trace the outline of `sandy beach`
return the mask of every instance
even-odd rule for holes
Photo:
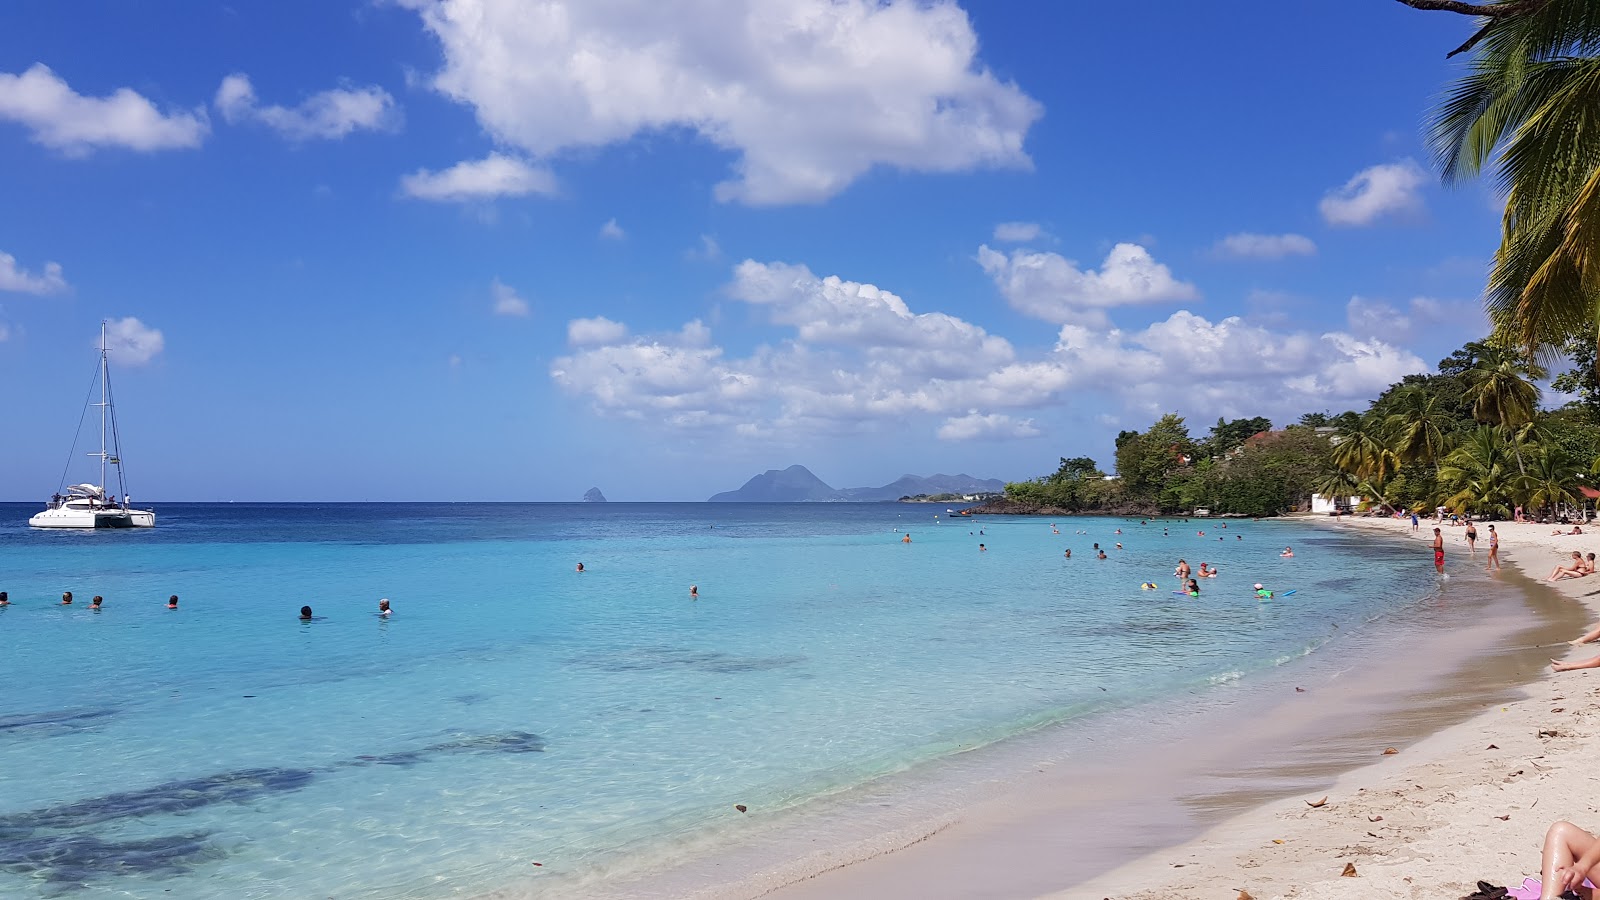
[[[1455,898],[1471,892],[1479,879],[1515,886],[1538,873],[1542,838],[1549,823],[1564,818],[1590,829],[1600,826],[1600,773],[1593,766],[1593,745],[1600,716],[1600,669],[1549,674],[1526,686],[1523,698],[1491,706],[1473,718],[1343,776],[1328,791],[1273,803],[1222,823],[1195,840],[1156,853],[1057,896],[1154,900],[1158,898],[1325,898]],[[1593,550],[1594,536],[1551,536],[1552,526],[1499,523],[1503,562],[1541,580],[1573,550]],[[1469,557],[1461,528],[1445,527],[1448,571],[1484,564],[1487,530],[1479,527],[1478,554]],[[1368,529],[1403,539],[1431,540],[1429,523],[1412,536],[1409,524],[1387,519],[1347,519],[1335,527]],[[1596,619],[1600,584],[1593,576],[1545,585],[1585,606]],[[1600,646],[1549,647],[1552,658],[1577,660],[1600,654]]]

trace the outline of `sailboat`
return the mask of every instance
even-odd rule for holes
[[[134,509],[127,491],[110,380],[106,336],[106,323],[102,322],[98,369],[96,376],[100,390],[100,401],[94,404],[92,390],[84,409],[85,415],[91,405],[99,408],[100,448],[86,455],[99,458],[99,484],[83,483],[67,486],[55,492],[46,509],[29,518],[29,526],[41,528],[109,528],[154,527],[156,514],[151,510]],[[108,493],[107,466],[115,469],[116,491]],[[69,451],[68,470],[71,466],[71,451]]]

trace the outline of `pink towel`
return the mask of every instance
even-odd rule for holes
[[[1540,900],[1542,885],[1540,879],[1528,877],[1520,888],[1509,888],[1508,896],[1517,900]],[[1584,885],[1592,889],[1594,885],[1586,878]]]

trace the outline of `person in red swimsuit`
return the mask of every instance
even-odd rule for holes
[[[1443,574],[1444,556],[1444,552],[1442,534],[1440,528],[1433,528],[1434,535],[1432,547],[1434,554],[1434,562],[1437,572]]]

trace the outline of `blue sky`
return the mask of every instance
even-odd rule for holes
[[[1177,410],[1202,434],[1216,417],[1347,409],[1486,330],[1478,297],[1500,221],[1490,183],[1441,188],[1423,140],[1426,109],[1462,65],[1443,56],[1470,32],[1471,20],[1375,0],[1338,8],[1253,0],[1228,5],[796,0],[680,2],[447,0],[146,5],[17,0],[0,18],[0,417],[7,429],[0,497],[32,500],[54,491],[91,373],[99,321],[113,321],[115,381],[133,494],[152,500],[576,500],[592,485],[616,500],[700,500],[767,468],[801,462],[837,488],[938,471],[1014,480],[1053,470],[1057,456],[1088,454],[1109,467],[1113,435]]]

